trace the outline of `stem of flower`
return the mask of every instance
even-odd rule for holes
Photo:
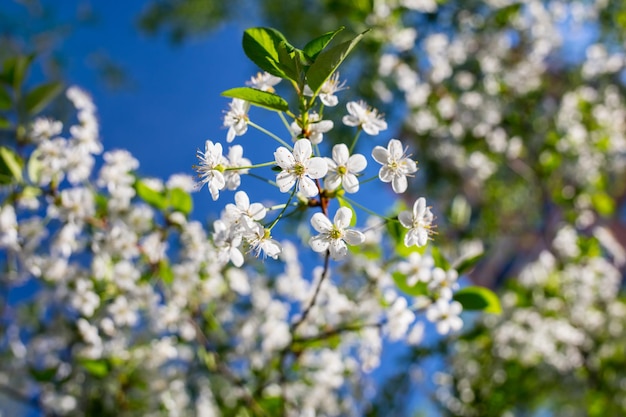
[[[291,128],[289,123],[285,117],[283,112],[278,112],[278,114],[286,128],[287,128],[288,132],[291,132]]]
[[[278,186],[276,182],[263,177],[255,174],[253,173],[249,173],[245,174],[248,175],[252,177],[260,180],[278,188]]]
[[[228,167],[223,170],[225,171],[232,171],[237,170],[250,169],[264,167],[276,165],[276,161],[269,161],[271,162],[262,163],[248,166]]]
[[[289,199],[280,212],[277,217],[266,229],[271,231],[271,230],[278,222],[281,219],[287,208],[290,204],[292,200],[296,193],[296,187],[294,187],[294,188],[289,198]]]
[[[351,199],[344,196],[343,194],[342,196],[338,195],[337,198],[343,200],[348,203],[354,206],[355,206],[369,214],[374,216],[379,217],[388,221],[393,221],[396,219],[386,217],[371,210]]]
[[[378,175],[376,175],[372,177],[367,179],[368,180],[359,181],[360,185],[362,185],[366,183],[370,182],[379,178]]]
[[[293,147],[287,143],[279,137],[273,133],[260,126],[253,122],[249,121],[248,124],[253,127],[269,136],[278,142],[283,146],[290,150],[293,150]]]
[[[349,149],[349,153],[352,154],[353,151],[360,136],[360,134],[362,130],[360,126],[359,127],[354,137],[351,145]]]
[[[298,320],[291,324],[291,334],[293,335],[297,329],[306,319],[312,308],[315,304],[321,288],[322,284],[325,279],[327,275],[329,270],[329,265],[330,253],[328,250],[325,255],[324,262],[324,267],[320,278],[315,288],[314,293],[309,303]]]

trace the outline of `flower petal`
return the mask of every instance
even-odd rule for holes
[[[411,212],[409,211],[404,211],[400,213],[399,212],[398,219],[400,222],[405,228],[409,228],[409,229],[413,227],[413,216]]]
[[[359,182],[357,178],[354,174],[349,173],[345,175],[344,176],[342,181],[344,190],[348,193],[354,193],[358,192],[359,188]]]
[[[333,239],[330,243],[329,248],[331,257],[335,260],[341,259],[347,255],[347,247],[344,241],[340,239]]]
[[[237,207],[238,208],[243,211],[247,211],[250,206],[249,198],[245,191],[238,191],[235,195],[234,199]]]
[[[337,211],[334,217],[334,223],[337,228],[342,230],[349,226],[352,218],[352,212],[349,208],[345,207],[340,207]]]
[[[415,219],[422,219],[425,213],[426,209],[426,203],[425,198],[421,197],[415,201],[413,208],[413,215]]]
[[[336,162],[338,166],[345,165],[347,164],[349,157],[349,152],[348,148],[345,144],[341,143],[334,146],[332,150],[332,159]]]
[[[299,162],[303,162],[307,160],[311,157],[312,152],[312,148],[311,143],[308,139],[300,139],[295,142],[293,153],[295,160]]]
[[[389,161],[390,154],[389,151],[381,146],[375,146],[372,152],[372,156],[377,162],[381,164],[386,165]]]
[[[322,213],[315,213],[312,217],[310,221],[312,226],[317,232],[322,233],[327,233],[331,230],[333,226],[327,216]]]
[[[325,252],[328,248],[330,244],[330,242],[326,237],[322,235],[312,237],[309,241],[309,244],[313,250],[313,251],[318,252]]]
[[[392,185],[392,189],[397,193],[403,193],[407,190],[408,184],[406,176],[402,175],[398,175],[393,178]]]
[[[283,169],[289,169],[295,165],[295,160],[293,155],[286,147],[280,147],[274,152],[274,156],[277,164]]]
[[[399,140],[395,139],[391,139],[388,144],[388,150],[391,156],[394,160],[398,161],[402,159],[404,153],[403,149],[402,144]]]
[[[328,171],[328,165],[325,159],[320,157],[315,157],[308,160],[307,170],[307,174],[310,178],[317,179],[324,177]]]
[[[353,245],[358,245],[362,244],[365,240],[365,236],[362,232],[350,229],[351,230],[345,230],[344,239],[348,244]]]
[[[298,185],[298,191],[302,192],[302,194],[309,198],[317,196],[319,192],[318,188],[314,181],[308,177],[304,176],[299,179]]]
[[[346,165],[349,171],[353,173],[358,173],[365,169],[367,165],[367,160],[363,155],[359,154],[355,154],[350,156],[348,160]]]
[[[276,182],[281,192],[286,192],[291,189],[294,185],[296,181],[297,177],[287,171],[282,171],[277,175]]]

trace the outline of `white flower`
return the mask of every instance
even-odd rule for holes
[[[243,191],[238,191],[235,195],[235,204],[227,204],[225,208],[226,216],[236,222],[242,223],[249,229],[254,229],[254,223],[264,218],[267,211],[263,204],[259,203],[250,203],[248,195]]]
[[[276,182],[281,192],[288,192],[297,182],[297,190],[307,197],[313,197],[319,194],[318,188],[313,180],[321,178],[325,176],[328,170],[328,167],[324,158],[316,157],[311,158],[312,152],[311,142],[307,139],[301,139],[295,142],[293,153],[284,147],[279,147],[274,154],[276,162],[282,170],[277,176]]]
[[[299,137],[309,139],[312,144],[318,144],[322,142],[323,138],[323,134],[331,130],[334,126],[333,122],[329,120],[320,120],[319,114],[312,112],[309,116],[308,124],[302,128],[297,122],[293,122],[290,127],[294,138],[295,139]]]
[[[344,144],[338,144],[333,147],[332,153],[333,159],[325,158],[328,165],[328,174],[325,179],[325,187],[331,190],[335,190],[342,183],[344,190],[348,193],[356,193],[359,189],[359,183],[355,174],[357,174],[365,169],[367,165],[367,160],[363,155],[359,154],[349,155],[348,147]]]
[[[447,334],[451,331],[456,331],[460,330],[463,324],[462,320],[459,316],[462,311],[462,306],[459,302],[455,301],[450,302],[450,301],[440,297],[436,302],[430,305],[426,311],[426,316],[428,320],[436,324],[437,332],[443,335]]]
[[[221,262],[226,263],[230,260],[236,268],[243,265],[244,261],[243,255],[239,249],[239,247],[242,241],[242,235],[237,233],[222,220],[216,220],[213,224],[214,231],[213,240],[218,250],[218,257]]]
[[[227,160],[228,160],[227,164],[230,169],[224,172],[224,177],[226,184],[226,188],[230,190],[234,190],[238,188],[241,182],[240,175],[248,173],[248,169],[231,169],[234,168],[251,166],[251,162],[248,158],[243,158],[243,149],[241,145],[236,145],[229,148]]]
[[[353,102],[348,102],[346,106],[349,113],[349,115],[344,116],[342,120],[345,125],[350,126],[357,126],[362,128],[367,133],[371,135],[376,135],[381,131],[387,129],[387,124],[382,117],[379,115],[377,110],[369,107],[364,101]]]
[[[315,252],[323,252],[330,249],[330,254],[333,259],[339,259],[347,255],[347,248],[346,243],[353,245],[360,245],[364,240],[364,236],[361,232],[354,230],[346,229],[349,225],[352,218],[352,211],[346,207],[340,207],[336,213],[334,219],[334,223],[331,223],[328,217],[322,213],[315,213],[311,219],[311,224],[315,230],[319,232],[320,234],[311,238],[309,244]]]
[[[62,132],[63,126],[62,122],[48,118],[43,117],[39,117],[34,120],[31,124],[28,130],[28,136],[30,140],[34,143],[40,143],[45,140],[48,140]]]
[[[281,245],[275,240],[271,239],[270,229],[265,229],[262,225],[258,224],[254,231],[253,237],[248,237],[248,241],[251,246],[251,250],[256,254],[254,255],[258,257],[262,251],[264,255],[276,259],[281,252]]]
[[[229,128],[227,135],[227,142],[232,142],[236,136],[241,136],[246,133],[248,126],[248,112],[250,104],[247,101],[234,98],[229,105],[229,109],[224,118],[224,126]]]
[[[383,182],[387,183],[391,182],[394,192],[399,193],[405,192],[408,186],[407,177],[416,172],[417,170],[416,162],[410,159],[405,153],[399,140],[395,139],[390,139],[387,149],[377,145],[372,152],[372,156],[378,163],[382,164],[379,173],[379,177]]]
[[[200,162],[195,168],[201,178],[200,185],[207,184],[214,201],[219,198],[219,191],[225,187],[226,183],[223,172],[228,162],[222,154],[222,145],[219,143],[214,143],[208,139],[205,144],[205,152],[197,151],[197,156]]]
[[[447,271],[437,267],[432,270],[432,278],[428,285],[428,289],[433,293],[437,293],[440,298],[452,300],[453,296],[453,292],[459,288],[458,279],[458,273],[454,268]]]
[[[329,107],[335,107],[338,103],[338,99],[335,94],[337,92],[345,89],[345,81],[339,83],[339,73],[335,72],[330,78],[325,81],[321,87],[318,95],[320,99],[323,104]],[[304,94],[308,96],[312,96],[313,92],[307,84],[304,90]]]
[[[419,247],[426,245],[429,235],[433,233],[432,228],[432,223],[434,219],[434,216],[429,207],[426,206],[426,202],[424,198],[420,197],[414,203],[412,212],[408,211],[401,212],[398,217],[399,220],[403,226],[409,229],[405,237],[404,242],[405,246],[409,247],[415,245]]]
[[[254,76],[250,80],[246,82],[246,85],[251,87],[262,91],[273,92],[275,91],[273,87],[278,84],[282,79],[266,72],[259,72]]]

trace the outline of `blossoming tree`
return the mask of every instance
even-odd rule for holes
[[[63,88],[57,83],[45,83],[33,88],[25,81],[32,57],[16,56],[5,60],[0,78],[0,121],[8,139],[0,148],[0,182],[3,186],[0,213],[0,243],[3,267],[0,318],[0,392],[14,408],[18,403],[43,415],[193,415],[274,416],[362,414],[368,409],[367,374],[379,366],[384,341],[421,344],[425,318],[443,335],[462,329],[461,309],[498,311],[499,301],[486,289],[475,287],[460,288],[457,279],[476,259],[446,260],[433,241],[435,217],[423,196],[408,208],[390,203],[389,211],[364,220],[361,214],[373,214],[356,200],[373,179],[391,184],[393,192],[403,194],[418,171],[407,147],[395,138],[370,150],[373,162],[380,165],[377,176],[362,179],[369,160],[356,145],[360,134],[375,136],[388,127],[382,115],[363,102],[349,101],[341,121],[355,132],[346,139],[335,131],[333,119],[344,84],[336,71],[366,33],[334,44],[341,30],[329,32],[297,49],[273,28],[251,28],[244,32],[243,50],[263,70],[243,87],[231,88],[222,94],[233,99],[223,121],[228,130],[224,141],[207,140],[197,155],[197,182],[189,174],[174,175],[166,180],[139,176],[139,162],[127,150],[105,150],[99,139],[96,107],[86,92],[76,86],[65,89],[65,99],[75,108],[75,117],[65,122],[38,114]],[[213,201],[228,199],[218,219],[207,227],[192,217],[192,192],[205,184]],[[246,158],[243,137],[255,134],[277,147],[260,162]],[[275,112],[284,125],[280,134],[254,123],[248,114],[251,105]],[[245,187],[260,179],[276,189],[275,204],[251,202]],[[303,223],[309,231],[300,236],[284,232],[286,223]],[[300,257],[307,252],[317,265],[310,269]],[[277,90],[291,87],[293,100],[286,100]]]

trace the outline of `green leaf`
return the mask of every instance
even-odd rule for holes
[[[179,188],[175,188],[170,190],[169,191],[169,203],[173,209],[187,215],[192,211],[193,205],[193,201],[191,195],[185,191]]]
[[[0,85],[0,110],[7,110],[11,108],[12,104],[12,99],[10,95],[3,86]]]
[[[342,198],[338,198],[337,200],[338,200],[340,207],[346,207],[350,209],[352,213],[352,217],[350,223],[350,227],[352,227],[356,226],[357,218],[356,212],[352,206],[349,202]]]
[[[52,381],[55,376],[56,376],[58,367],[51,367],[53,368],[38,369],[30,368],[29,372],[34,379],[39,382],[48,382]]]
[[[43,168],[43,164],[39,158],[41,152],[35,149],[31,154],[27,164],[27,173],[31,183],[38,184],[41,179],[41,173]]]
[[[471,286],[462,289],[456,292],[452,298],[462,304],[464,310],[478,310],[490,313],[498,314],[502,311],[499,299],[495,293],[485,287]]]
[[[440,268],[446,271],[450,269],[450,265],[446,258],[445,258],[437,246],[432,246],[431,249],[431,254],[434,260],[435,264],[435,266]]]
[[[343,26],[338,29],[334,31],[328,32],[314,39],[307,43],[303,49],[303,51],[307,57],[314,61],[321,51],[325,49],[326,47],[338,33],[342,31],[344,28]]]
[[[594,207],[599,214],[603,216],[610,216],[615,212],[616,204],[615,200],[605,192],[599,191],[591,196],[592,203]]]
[[[338,45],[330,49],[320,52],[315,61],[310,67],[307,72],[307,82],[309,86],[313,91],[316,96],[324,83],[337,69],[356,45],[369,30],[358,35],[351,40]]]
[[[102,359],[80,359],[79,363],[83,368],[87,372],[92,375],[96,377],[101,378],[105,377],[110,371],[108,363]]]
[[[483,257],[484,253],[483,252],[479,253],[479,254],[459,259],[452,267],[457,271],[459,275],[465,274],[471,271],[478,262]]]
[[[394,281],[399,289],[406,294],[414,297],[422,295],[426,295],[428,293],[427,284],[423,282],[418,282],[412,286],[407,284],[407,279],[406,275],[397,271],[391,274]]]
[[[262,69],[273,75],[283,78],[290,78],[279,68],[280,56],[279,49],[293,48],[287,41],[285,37],[278,31],[272,28],[260,27],[248,28],[244,33],[242,43],[245,55]],[[284,46],[280,45],[284,42]]]
[[[9,129],[13,126],[12,125],[11,121],[7,118],[1,115],[0,116],[0,129]]]
[[[16,154],[12,149],[0,145],[0,184],[10,184],[15,181],[21,183],[23,179],[22,170],[24,163],[20,156]]]
[[[57,82],[50,82],[37,86],[26,94],[25,101],[25,107],[28,113],[35,114],[42,110],[61,92],[63,87],[61,83]]]
[[[222,96],[241,99],[249,102],[254,105],[275,111],[281,111],[285,112],[289,110],[288,103],[283,98],[276,94],[247,87],[239,87],[237,88],[230,89],[221,93]]]
[[[4,61],[3,70],[2,74],[0,74],[0,81],[3,81],[17,91],[19,90],[26,75],[29,66],[34,58],[34,55],[12,57]]]
[[[144,181],[138,179],[135,183],[135,188],[137,195],[147,203],[153,206],[158,209],[163,210],[168,207],[168,200],[166,196],[162,191],[158,191],[153,189],[146,185]]]
[[[159,264],[159,274],[162,281],[167,284],[171,284],[173,282],[174,278],[174,274],[169,264],[166,260],[161,260]]]

